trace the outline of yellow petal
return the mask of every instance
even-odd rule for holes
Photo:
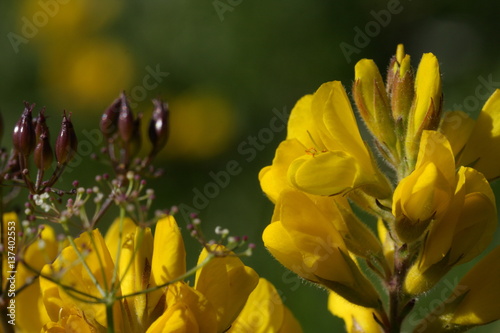
[[[273,285],[261,277],[257,286],[250,295],[245,306],[229,330],[230,333],[257,333],[278,332],[283,323],[284,317],[284,308],[279,295]]]
[[[349,302],[334,292],[329,292],[328,308],[331,313],[341,318],[345,321],[347,332],[352,333],[382,333],[383,331],[374,319],[374,315],[380,319],[381,317],[377,310],[371,308],[367,308],[356,305]]]
[[[159,285],[177,278],[186,272],[185,251],[183,239],[178,226],[173,216],[169,215],[167,217],[160,219],[156,225],[154,236],[154,250],[152,260],[152,281],[155,285]]]
[[[465,168],[464,172],[466,177],[466,193],[463,207],[460,213],[454,232],[453,239],[453,243],[451,247],[451,260],[455,259],[460,259],[460,263],[466,262],[474,258],[482,252],[489,244],[492,240],[497,226],[497,214],[494,195],[488,183],[482,174],[471,168]]]
[[[280,194],[283,190],[291,188],[288,181],[287,174],[290,164],[296,159],[304,155],[307,148],[305,147],[313,147],[312,145],[306,146],[300,143],[298,139],[294,138],[283,141],[277,148],[276,153],[271,166],[268,166],[262,169],[259,174],[259,178],[262,189],[272,202],[276,202]]]
[[[466,178],[465,173],[465,169],[461,168],[457,174],[457,184],[454,195],[447,211],[443,218],[435,220],[429,229],[429,233],[426,238],[419,266],[419,269],[424,270],[443,259],[450,250],[453,240],[455,227],[462,209],[464,202],[466,189],[465,186]]]
[[[423,55],[418,68],[415,83],[415,107],[413,112],[413,116],[410,120],[410,124],[412,133],[417,133],[423,124],[425,124],[429,109],[434,106],[435,109],[440,108],[441,98],[441,77],[438,60],[432,53],[427,53]]]
[[[444,113],[439,129],[439,131],[445,135],[450,143],[453,151],[453,153],[456,158],[461,153],[470,137],[475,124],[475,121],[464,112],[460,111],[453,111]]]
[[[67,286],[77,286],[76,289],[90,296],[96,297],[100,299],[104,298],[103,292],[113,290],[111,284],[114,267],[110,254],[98,229],[96,229],[89,233],[85,232],[74,240],[78,251],[84,258],[85,263],[93,277],[89,276],[89,271],[85,268],[80,257],[72,246],[66,247],[52,265],[48,265],[44,266],[43,272],[51,276],[56,276],[60,283]],[[41,286],[45,304],[49,315],[53,321],[57,321],[59,313],[59,308],[63,305],[75,306],[82,311],[88,320],[94,320],[106,328],[106,312],[104,304],[89,303],[72,297],[71,291],[55,290],[52,282],[44,281],[41,278]],[[120,320],[119,304],[116,302],[115,311],[115,321]],[[79,299],[94,301],[94,299],[90,297],[78,294]]]
[[[183,239],[174,217],[170,215],[159,220],[156,225],[154,236],[154,246],[151,264],[151,287],[160,285],[173,280],[185,274],[186,270],[186,254]],[[162,295],[162,291],[160,290],[148,294],[148,312],[151,313],[157,305]]]
[[[153,252],[153,238],[150,228],[144,228],[136,227],[135,233],[126,235],[123,243],[119,263],[119,273],[121,284],[121,290],[123,295],[136,293],[148,288],[150,283],[151,267],[151,260]],[[128,297],[124,301],[128,309],[130,309],[131,317],[133,317],[131,329],[138,331],[147,325],[148,313],[146,307],[154,308],[157,304],[152,304],[151,298],[152,292],[148,295],[144,294]],[[159,290],[154,292],[159,294],[158,299],[163,293]],[[148,298],[150,301],[148,307]]]
[[[295,139],[307,148],[311,147],[315,147],[318,149],[325,149],[322,139],[326,136],[326,130],[323,125],[323,132],[321,135],[320,132],[321,126],[318,127],[317,120],[313,115],[312,105],[313,95],[307,95],[298,100],[292,111],[288,120],[287,135],[286,140]]]
[[[500,319],[500,308],[497,303],[500,298],[500,288],[498,288],[498,281],[500,281],[500,246],[498,246],[486,256],[467,273],[460,281],[457,286],[455,294],[451,296],[456,298],[460,293],[466,293],[465,297],[461,300],[454,312],[451,321],[453,324],[466,325],[477,325],[486,324]]]
[[[148,328],[147,333],[197,333],[201,331],[194,315],[186,303],[179,302],[169,306],[160,318],[159,318]]]
[[[286,307],[284,307],[284,314],[283,323],[281,329],[277,332],[282,333],[302,333],[302,329],[300,324],[291,311]]]
[[[316,156],[304,156],[292,162],[288,171],[288,176],[292,185],[296,188],[305,192],[317,195],[335,195],[350,190],[363,184],[359,180],[362,175],[359,163],[355,158],[341,151],[334,151],[320,154]]]
[[[17,308],[16,312],[17,326],[26,332],[39,331],[44,324],[50,320],[44,305],[39,283],[36,281],[21,292],[16,294],[16,299]],[[53,261],[57,257],[58,245],[54,230],[46,224],[40,236],[44,243],[36,241],[27,247],[24,258],[31,268],[40,271],[44,265]],[[16,284],[19,289],[28,279],[34,277],[34,273],[22,264],[18,265],[16,277]],[[43,249],[39,246],[43,243]]]
[[[124,238],[126,235],[134,233],[136,226],[132,219],[128,218],[124,218],[121,224],[120,219],[121,218],[117,218],[110,226],[105,236],[105,241],[110,253],[113,260],[116,261],[117,257],[119,244],[119,240]],[[122,230],[119,229],[122,224]]]
[[[476,169],[484,174],[487,179],[492,180],[500,176],[500,159],[497,157],[500,156],[500,145],[497,143],[500,136],[500,89],[497,89],[488,100],[485,104],[477,120],[469,140],[466,145],[462,158],[460,162],[466,166],[471,165]]]
[[[217,257],[213,259],[199,270],[198,270],[195,283],[195,289],[202,293],[214,307],[217,313],[218,331],[222,332],[228,329],[244,306],[251,292],[256,286],[258,282],[258,276],[252,268],[243,265],[240,259],[233,256]],[[199,263],[206,255],[206,250],[205,248],[200,256]]]

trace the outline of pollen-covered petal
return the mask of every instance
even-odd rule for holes
[[[259,178],[262,189],[272,202],[277,202],[279,195],[283,190],[291,188],[287,178],[288,169],[291,163],[296,159],[304,155],[307,147],[300,143],[298,139],[293,138],[281,142],[276,151],[276,153],[271,166],[268,166],[262,169],[259,174]]]
[[[500,145],[498,142],[500,139],[500,89],[497,89],[487,101],[479,115],[469,140],[467,143],[462,156],[461,163],[466,166],[471,166],[483,173],[488,180],[494,179],[500,176],[500,159],[497,157],[500,156]]]

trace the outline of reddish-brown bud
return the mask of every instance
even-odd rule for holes
[[[35,131],[36,137],[36,142],[38,143],[42,134],[46,136],[48,140],[50,137],[48,126],[46,124],[45,112],[45,108],[42,108],[39,113],[39,115],[36,119]]]
[[[34,150],[36,137],[32,116],[32,111],[35,105],[36,104],[29,105],[29,103],[25,102],[25,108],[21,117],[18,122],[17,122],[13,132],[13,144],[16,151],[26,156],[30,155],[33,150]]]
[[[53,161],[53,152],[49,140],[48,135],[43,133],[38,137],[38,142],[35,148],[34,153],[34,161],[37,168],[41,170],[45,170],[49,169]]]
[[[158,99],[153,99],[154,109],[150,123],[148,132],[150,141],[153,147],[151,154],[153,155],[159,152],[166,144],[168,140],[169,136],[170,129],[169,118],[169,111],[168,104],[163,102]]]
[[[134,127],[133,134],[131,138],[129,149],[130,157],[131,158],[138,154],[139,151],[141,147],[142,143],[141,127],[142,113],[139,113],[134,121]]]
[[[67,116],[65,110],[64,113],[60,132],[58,137],[57,137],[55,149],[57,162],[62,165],[66,164],[73,158],[76,153],[78,144],[76,135],[71,121],[70,116]]]
[[[120,97],[121,101],[118,123],[118,128],[120,136],[123,141],[127,143],[131,140],[134,133],[134,128],[135,124],[133,115],[125,94],[124,95],[123,91]]]
[[[101,118],[100,127],[102,133],[108,138],[112,136],[118,129],[118,122],[122,100],[120,96],[106,109]]]

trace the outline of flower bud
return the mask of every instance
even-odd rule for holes
[[[66,115],[65,110],[64,112],[61,129],[56,141],[56,147],[55,149],[57,162],[62,165],[67,164],[74,156],[77,150],[77,139],[70,117]]]
[[[38,169],[43,170],[47,170],[51,166],[53,159],[53,152],[50,144],[48,134],[42,133],[39,137],[39,139],[34,151],[34,162]]]
[[[355,65],[355,83],[353,87],[353,95],[357,106],[363,119],[374,136],[379,142],[391,150],[395,149],[396,138],[394,128],[394,123],[391,112],[389,100],[386,91],[383,80],[377,67],[373,60],[366,59],[362,59]]]
[[[45,111],[45,107],[40,110],[39,116],[36,118],[35,127],[36,140],[37,144],[39,142],[42,135],[42,134],[46,136],[48,140],[49,139],[50,139],[49,129],[47,125],[46,124]]]
[[[34,107],[34,104],[30,105],[25,101],[25,108],[21,117],[18,122],[17,122],[13,132],[13,144],[16,151],[26,156],[30,155],[33,150],[34,150],[36,137],[34,126],[33,127],[32,111]]]
[[[400,119],[406,124],[414,96],[414,74],[410,64],[410,56],[404,53],[404,49],[401,43],[398,47],[396,56],[393,57],[389,66],[387,77],[388,85],[388,93],[391,99],[391,106],[393,119],[397,121]]]
[[[118,120],[120,113],[120,108],[122,104],[122,99],[123,98],[119,97],[108,107],[102,115],[100,125],[101,132],[108,138],[112,136],[118,129]]]
[[[149,126],[149,130],[148,132],[150,141],[153,147],[152,150],[151,155],[154,155],[160,151],[166,144],[168,140],[170,130],[169,121],[169,111],[168,104],[163,102],[158,99],[154,99],[153,102],[154,106],[155,106]]]
[[[141,126],[142,114],[143,113],[139,113],[134,121],[133,133],[132,134],[129,144],[129,158],[131,158],[135,156],[139,151],[142,144]]]
[[[129,105],[125,93],[124,95],[123,91],[120,97],[121,102],[119,114],[118,124],[118,128],[120,136],[123,141],[127,143],[131,140],[134,133],[134,129],[135,125],[133,116],[132,111]]]

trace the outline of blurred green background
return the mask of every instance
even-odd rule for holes
[[[11,147],[10,133],[22,109],[24,100],[46,106],[54,134],[59,127],[61,110],[71,111],[79,139],[91,142],[102,112],[123,89],[127,92],[136,111],[144,112],[147,121],[152,110],[151,98],[161,97],[171,104],[171,141],[156,164],[166,169],[166,175],[152,184],[157,194],[156,208],[165,208],[180,204],[198,210],[208,235],[218,225],[229,228],[232,234],[247,235],[258,245],[254,255],[244,261],[274,283],[307,332],[342,332],[343,322],[327,312],[327,292],[297,280],[266,252],[260,236],[271,217],[273,206],[260,190],[257,176],[260,169],[271,163],[276,148],[286,134],[285,130],[269,132],[270,121],[276,114],[291,110],[296,100],[306,93],[312,93],[323,82],[340,79],[349,90],[353,79],[353,66],[360,58],[372,58],[384,70],[398,43],[404,43],[415,67],[423,52],[434,52],[441,63],[445,98],[445,110],[461,109],[475,115],[487,97],[476,93],[477,87],[500,88],[500,45],[498,41],[500,3],[492,1],[467,2],[447,1],[434,2],[412,1],[276,1],[225,0],[215,1],[185,0],[159,1],[78,0],[21,0],[1,2],[0,81],[0,107],[4,120],[3,146]],[[225,171],[229,161],[237,161],[241,171],[204,203],[196,200],[195,194],[213,180],[211,175]],[[94,175],[102,170],[102,166],[89,160],[83,152],[81,163],[65,175],[65,182],[79,179],[82,185],[90,186]],[[200,248],[186,234],[190,264],[195,262]],[[499,332],[500,325],[492,324],[476,332]],[[468,264],[454,272],[460,275],[472,265]],[[358,35],[368,27],[368,36],[365,40]],[[180,213],[177,221],[182,228],[186,222]],[[424,297],[430,300],[437,298],[432,292]]]

